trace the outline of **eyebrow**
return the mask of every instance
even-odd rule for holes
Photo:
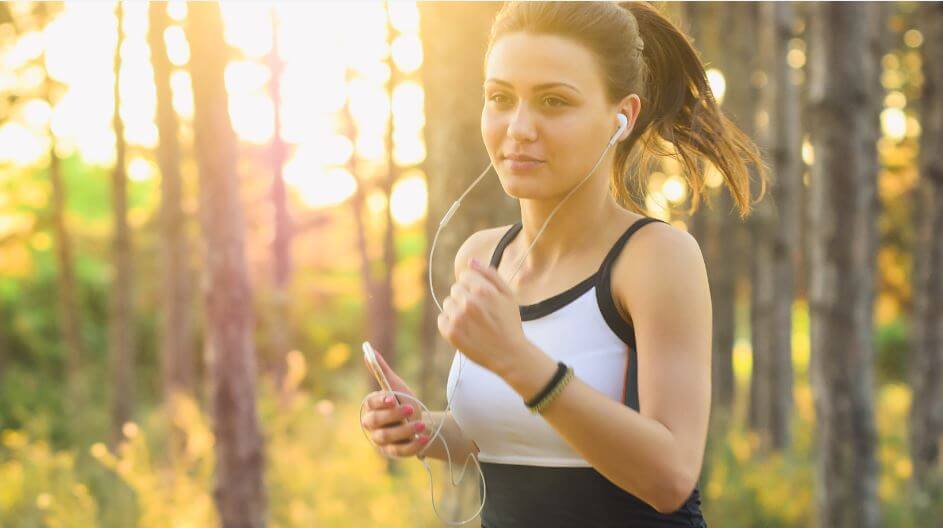
[[[579,90],[574,86],[570,84],[563,82],[552,82],[550,83],[545,83],[534,86],[534,90],[540,90],[557,87],[558,86],[564,86],[569,88],[581,94],[580,90]],[[491,82],[503,85],[510,87],[514,87],[510,83],[504,80],[494,78],[486,79],[485,84]]]

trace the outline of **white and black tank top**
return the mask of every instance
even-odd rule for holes
[[[487,500],[482,514],[482,528],[579,527],[646,527],[679,526],[703,528],[707,526],[701,514],[699,491],[696,487],[682,508],[670,514],[662,514],[646,503],[611,483],[584,459],[539,415],[532,414],[518,394],[500,377],[463,356],[460,380],[458,374],[460,353],[456,350],[449,374],[446,393],[452,404],[453,417],[466,435],[476,442],[480,450],[478,457],[487,485]],[[573,367],[575,376],[601,393],[638,411],[638,371],[634,329],[617,311],[610,288],[612,266],[633,233],[648,223],[663,221],[645,216],[631,225],[609,251],[597,271],[565,291],[536,303],[519,307],[525,337],[554,359]],[[490,264],[498,269],[505,248],[522,229],[519,221],[509,229],[497,244]]]

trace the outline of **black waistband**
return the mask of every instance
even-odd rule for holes
[[[481,514],[482,528],[653,528],[672,527],[707,528],[700,509],[700,494],[697,486],[681,508],[669,514],[660,513],[647,503],[615,485],[592,467],[552,467],[480,462],[487,491],[485,505]]]

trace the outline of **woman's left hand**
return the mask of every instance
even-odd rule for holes
[[[442,305],[443,309],[437,321],[440,334],[451,344],[476,363],[501,376],[514,361],[515,355],[522,352],[526,338],[523,331],[519,307],[508,285],[498,274],[496,269],[482,264],[476,259],[472,259],[468,268],[462,272]]]

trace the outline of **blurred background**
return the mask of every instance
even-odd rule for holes
[[[358,417],[362,397],[377,387],[360,359],[360,343],[368,338],[433,411],[445,408],[445,381],[454,350],[439,336],[425,275],[431,264],[440,297],[450,288],[455,249],[473,231],[517,221],[518,203],[505,195],[493,174],[475,190],[441,236],[434,263],[427,262],[428,244],[442,214],[489,162],[479,133],[483,60],[489,29],[500,2],[29,2],[0,2],[0,527],[441,526],[430,505],[428,474],[416,459],[388,462],[363,438]],[[718,173],[708,179],[707,202],[693,210],[686,177],[669,157],[651,174],[643,211],[696,235],[708,266],[714,309],[712,425],[700,485],[707,524],[722,527],[943,526],[940,452],[943,447],[943,12],[940,3],[703,3],[656,3],[692,37],[723,110],[760,145],[774,180],[751,216],[740,219]]]

